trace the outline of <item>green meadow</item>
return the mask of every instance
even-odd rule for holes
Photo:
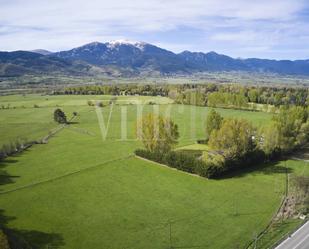
[[[58,126],[53,120],[53,111],[60,107],[70,119],[75,111],[79,114],[72,122],[50,139],[48,143],[35,145],[22,153],[9,157],[0,163],[0,221],[4,227],[10,228],[16,239],[31,244],[31,248],[109,249],[218,248],[244,248],[268,223],[280,204],[285,188],[285,167],[279,163],[252,168],[235,173],[218,180],[209,180],[182,172],[137,158],[133,155],[134,150],[143,146],[136,139],[136,123],[140,107],[135,103],[144,103],[142,112],[159,112],[170,115],[179,127],[180,137],[178,147],[195,148],[195,139],[203,139],[205,135],[205,119],[209,108],[173,104],[170,99],[161,97],[137,97],[118,96],[114,106],[108,105],[99,109],[87,105],[88,100],[102,101],[108,104],[112,96],[65,96],[15,95],[0,97],[0,105],[9,106],[9,109],[0,109],[0,145],[21,138],[32,140],[38,139]],[[271,115],[266,113],[221,109],[217,109],[223,116],[246,118],[258,127],[270,121]],[[106,137],[103,138],[98,120],[98,112],[107,128]],[[290,171],[298,171],[304,165],[292,163],[288,166]]]

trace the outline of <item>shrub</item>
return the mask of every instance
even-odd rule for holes
[[[211,177],[208,172],[209,170],[208,166],[205,162],[201,160],[197,160],[194,166],[195,166],[194,168],[194,172],[199,175],[203,177],[211,178],[209,177]]]
[[[226,170],[226,169],[223,165],[207,164],[206,162],[207,167],[207,171],[205,172],[206,176],[206,177],[211,178],[215,178],[221,176]]]
[[[176,166],[177,168],[183,171],[191,173],[194,173],[195,163],[196,159],[192,156],[181,152],[182,153],[176,153],[176,162],[175,160]]]
[[[166,154],[164,157],[164,162],[168,165],[174,168],[176,168],[176,164],[177,156],[175,152],[171,151],[171,152]]]
[[[152,160],[156,162],[162,163],[164,162],[163,157],[163,155],[158,152],[153,152],[146,150],[139,149],[135,151],[135,154],[139,156],[147,159]]]
[[[92,100],[88,100],[87,102],[88,106],[94,106],[95,105],[93,101]]]
[[[99,107],[104,107],[104,105],[102,101],[98,102],[95,104]]]
[[[0,150],[0,159],[3,159],[8,156],[12,154],[17,152],[23,148],[23,143],[21,139],[19,139],[13,142],[7,143],[9,144],[4,144]]]
[[[268,158],[262,150],[257,149],[249,152],[245,154],[240,157],[233,157],[227,158],[220,154],[215,152],[211,153],[205,151],[201,160],[192,154],[176,151],[171,151],[163,153],[156,151],[152,152],[147,150],[140,149],[135,151],[136,155],[156,162],[161,163],[173,168],[187,172],[192,173],[199,175],[203,177],[211,178],[215,178],[219,177],[228,172],[235,169],[249,167],[260,164],[268,160]]]
[[[190,173],[194,173],[204,177],[208,177],[209,178],[213,177],[213,174],[219,172],[213,168],[209,168],[209,166],[203,161],[193,156],[186,153],[180,152],[170,151],[164,154],[159,152],[150,152],[152,151],[138,149],[135,152],[136,155],[156,162],[161,163],[173,168]]]
[[[16,140],[14,145],[17,152],[18,151],[21,149],[22,145],[21,141],[18,139],[17,142]]]
[[[2,150],[5,156],[7,156],[11,154],[12,152],[13,154],[14,148],[14,147],[12,143],[8,143],[10,144],[4,144],[2,148]]]

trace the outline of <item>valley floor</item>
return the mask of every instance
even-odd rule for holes
[[[142,145],[135,139],[136,105],[127,103],[115,105],[112,111],[110,105],[102,108],[105,125],[110,115],[109,129],[105,140],[102,139],[97,115],[93,107],[87,106],[87,100],[94,98],[108,100],[110,96],[43,96],[35,96],[27,95],[20,105],[21,96],[5,97],[1,102],[11,103],[15,108],[0,110],[1,130],[0,138],[3,144],[26,133],[30,140],[39,137],[55,125],[52,120],[53,110],[58,106],[67,113],[78,112],[78,117],[74,122],[55,135],[47,144],[32,146],[29,150],[0,162],[0,222],[22,241],[26,240],[35,248],[99,249],[104,248],[126,249],[197,248],[243,248],[267,225],[280,204],[284,191],[286,175],[286,167],[280,163],[252,168],[218,180],[209,180],[166,168],[134,157],[133,152]],[[171,117],[179,125],[180,135],[179,147],[194,143],[197,138],[201,139],[204,135],[204,122],[209,108],[173,105],[165,98],[151,98],[161,105],[144,105],[144,112],[153,111],[159,106],[159,111],[165,112],[171,107]],[[222,115],[247,118],[259,126],[271,119],[269,114],[263,113],[218,109]],[[293,163],[288,165],[288,172],[298,171],[303,165]],[[125,139],[121,119],[125,109],[127,116]],[[35,102],[40,108],[32,108]],[[26,127],[38,127],[31,130]],[[194,124],[194,135],[191,131]]]

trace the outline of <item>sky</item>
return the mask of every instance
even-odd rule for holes
[[[66,50],[96,41],[101,42],[107,42],[112,40],[125,39],[150,43],[177,53],[186,50],[201,52],[214,51],[234,57],[248,58],[252,57],[278,59],[309,59],[309,1],[303,0],[86,0],[0,0],[0,51],[44,49],[55,51]]]

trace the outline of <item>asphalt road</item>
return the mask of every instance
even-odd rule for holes
[[[307,221],[304,225],[295,232],[288,238],[275,248],[276,249],[309,249],[309,221]]]

